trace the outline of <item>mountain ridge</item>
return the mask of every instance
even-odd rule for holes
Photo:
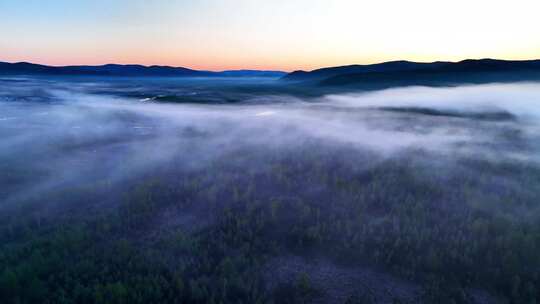
[[[367,65],[350,65],[324,68],[311,71],[295,71],[284,76],[281,80],[313,84],[320,86],[369,85],[410,85],[425,85],[459,83],[480,83],[496,81],[529,80],[540,80],[540,60],[502,60],[486,58],[487,59],[467,59],[456,62],[435,61],[431,62],[392,61]]]
[[[113,76],[136,77],[280,77],[286,75],[286,72],[269,70],[250,70],[246,69],[238,70],[228,70],[216,72],[214,71],[198,70],[182,67],[178,67],[159,65],[152,65],[148,66],[137,64],[120,64],[86,65],[51,66],[26,62],[17,62],[13,63],[5,62],[0,62],[0,75],[50,75],[67,76],[71,75],[76,76]]]

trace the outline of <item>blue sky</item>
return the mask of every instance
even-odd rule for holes
[[[56,65],[118,63],[163,64],[215,70],[234,68],[258,68],[292,70],[353,63],[369,63],[400,59],[424,61],[490,57],[512,59],[540,58],[540,18],[536,17],[540,9],[540,0],[496,1],[478,0],[472,1],[412,0],[406,1],[384,0],[287,0],[262,1],[252,0],[212,0],[190,1],[162,0],[0,0],[0,20],[3,32],[0,38],[0,61],[29,61]]]

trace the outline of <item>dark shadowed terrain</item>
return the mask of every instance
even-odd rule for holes
[[[525,60],[517,61],[488,59],[469,59],[457,62],[426,62],[394,61],[364,65],[353,65],[323,68],[310,71],[296,71],[283,77],[284,80],[299,83],[307,83],[321,87],[329,88],[334,87],[346,87],[360,89],[383,89],[401,86],[451,86],[463,84],[509,83],[519,81],[540,81],[540,60]]]
[[[383,90],[323,89],[267,78],[113,77],[19,76],[0,77],[0,303],[536,303],[540,298],[540,86],[539,82],[516,82],[475,85],[389,87]]]

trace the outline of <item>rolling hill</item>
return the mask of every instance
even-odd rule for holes
[[[24,62],[12,63],[0,62],[0,75],[50,75],[67,76],[71,75],[76,76],[110,76],[133,77],[281,77],[287,73],[278,71],[240,70],[235,70],[218,72],[195,70],[182,67],[161,66],[155,65],[151,66],[110,64],[94,66],[87,66],[83,65],[73,66],[50,66]]]
[[[354,65],[334,67],[319,69],[308,72],[304,71],[294,71],[281,79],[288,81],[307,83],[322,86],[355,86],[382,87],[402,85],[441,85],[471,83],[501,82],[535,80],[540,80],[540,60],[512,61],[489,59],[482,59],[476,60],[469,59],[458,62],[440,62],[422,63],[406,61],[394,61],[368,65]]]

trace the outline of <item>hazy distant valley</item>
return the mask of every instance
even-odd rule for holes
[[[23,76],[0,77],[0,296],[4,303],[70,303],[316,303],[534,303],[539,299],[540,281],[540,83],[532,81],[459,85],[370,87],[342,88],[318,87],[271,78],[111,77]]]

